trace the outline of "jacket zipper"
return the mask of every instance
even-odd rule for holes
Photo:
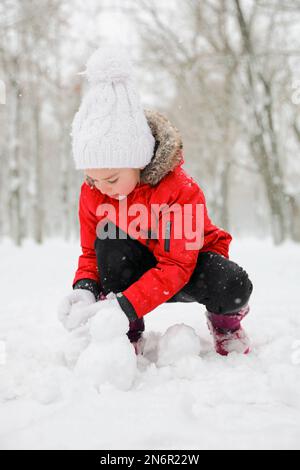
[[[164,248],[166,252],[169,252],[170,250],[170,238],[172,223],[172,221],[167,221],[166,226],[165,237]]]

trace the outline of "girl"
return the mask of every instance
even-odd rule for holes
[[[208,216],[204,194],[196,182],[185,172],[182,141],[178,130],[160,113],[142,109],[133,77],[131,63],[127,59],[125,50],[119,46],[100,49],[94,53],[88,62],[86,72],[91,85],[74,119],[72,128],[73,152],[76,168],[83,170],[85,179],[81,187],[79,206],[80,229],[82,253],[79,258],[78,267],[72,284],[73,290],[66,299],[59,316],[68,329],[76,328],[108,302],[107,297],[124,312],[129,321],[128,339],[135,345],[136,352],[141,351],[144,326],[144,316],[164,302],[197,302],[205,305],[208,325],[213,338],[216,352],[222,355],[235,351],[247,354],[250,349],[249,340],[241,325],[241,321],[249,311],[248,303],[253,287],[245,270],[229,258],[229,245],[232,239],[230,234],[214,225]],[[186,227],[181,214],[189,214],[189,221],[196,229],[196,243],[191,243],[190,230],[178,230]],[[201,243],[199,241],[200,227],[198,223],[199,207],[202,208]],[[144,216],[136,217],[137,206]],[[161,213],[157,207],[163,207]]]

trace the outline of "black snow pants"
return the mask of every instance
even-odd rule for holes
[[[237,312],[248,303],[253,287],[246,271],[236,263],[215,252],[199,252],[197,263],[188,283],[167,302],[197,302],[204,305],[208,311],[220,314],[227,314]],[[144,245],[138,241],[129,237],[121,239],[118,228],[116,239],[105,238],[107,239],[96,238],[94,247],[96,252],[98,268],[104,294],[111,292],[117,293],[123,291],[136,281],[147,271],[157,264],[157,260],[151,251]],[[142,319],[131,323],[128,336],[131,341],[135,341],[144,329],[144,323]]]

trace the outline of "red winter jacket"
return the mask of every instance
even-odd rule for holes
[[[126,298],[126,302],[134,312],[139,319],[172,297],[187,284],[195,268],[200,248],[186,249],[186,243],[191,242],[186,237],[183,229],[183,236],[179,239],[174,236],[174,214],[171,207],[182,207],[186,204],[191,204],[193,227],[195,227],[196,205],[203,204],[204,210],[204,239],[200,252],[212,251],[223,255],[228,258],[229,245],[232,239],[229,233],[212,224],[207,212],[204,194],[196,182],[185,171],[182,166],[184,162],[181,140],[178,131],[165,117],[158,113],[146,111],[146,115],[153,134],[156,140],[156,149],[151,162],[141,173],[141,183],[128,195],[126,200],[121,202],[104,195],[96,188],[91,188],[86,182],[82,183],[79,205],[80,232],[82,253],[79,258],[78,268],[73,281],[73,287],[78,280],[85,279],[91,279],[100,284],[96,255],[94,245],[97,234],[95,229],[110,218],[98,214],[102,204],[111,204],[115,209],[117,217],[116,223],[119,227],[128,233],[128,228],[137,217],[137,214],[131,216],[126,212],[127,217],[118,217],[133,204],[142,204],[148,208],[149,222],[148,227],[141,227],[141,234],[151,230],[151,208],[155,204],[166,204],[170,211],[168,236],[164,232],[164,228],[157,231],[156,238],[147,238],[143,235],[134,237],[140,242],[147,245],[157,259],[157,265],[150,269],[122,293]],[[159,223],[162,223],[162,214],[159,214]]]

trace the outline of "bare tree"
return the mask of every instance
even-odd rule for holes
[[[275,126],[275,121],[273,89],[275,77],[275,73],[266,73],[264,66],[257,58],[255,50],[255,43],[252,36],[251,25],[251,20],[247,18],[242,8],[240,0],[234,0],[237,22],[239,26],[243,47],[245,66],[245,79],[244,93],[255,125],[249,136],[252,154],[259,169],[260,174],[263,179],[272,215],[272,230],[275,243],[281,243],[287,236],[287,228],[286,217],[287,211],[285,194],[284,175],[278,141],[278,137]],[[272,31],[272,23],[269,30]],[[254,2],[254,9],[257,7]]]
[[[19,245],[24,237],[32,236],[40,244],[47,236],[60,235],[67,239],[78,232],[77,207],[79,186],[83,175],[74,170],[71,155],[71,122],[79,104],[84,83],[76,74],[90,53],[102,43],[103,36],[97,22],[103,11],[112,13],[131,22],[134,30],[131,52],[136,59],[136,68],[141,89],[147,93],[149,103],[169,116],[182,133],[186,164],[205,191],[212,218],[228,231],[233,227],[243,230],[248,212],[253,216],[253,232],[257,231],[255,220],[266,231],[271,229],[274,240],[279,243],[289,236],[299,242],[299,185],[300,169],[296,159],[300,146],[298,109],[291,101],[293,74],[292,58],[300,56],[300,49],[297,39],[290,40],[292,28],[297,28],[300,1],[258,0],[187,0],[179,5],[175,0],[152,0],[104,1],[86,4],[79,1],[61,0],[3,0],[0,5],[0,79],[6,82],[8,102],[0,107],[0,184],[0,237],[9,234]],[[68,20],[74,14],[80,14],[84,28],[85,19],[95,26],[92,34],[75,34]]]

